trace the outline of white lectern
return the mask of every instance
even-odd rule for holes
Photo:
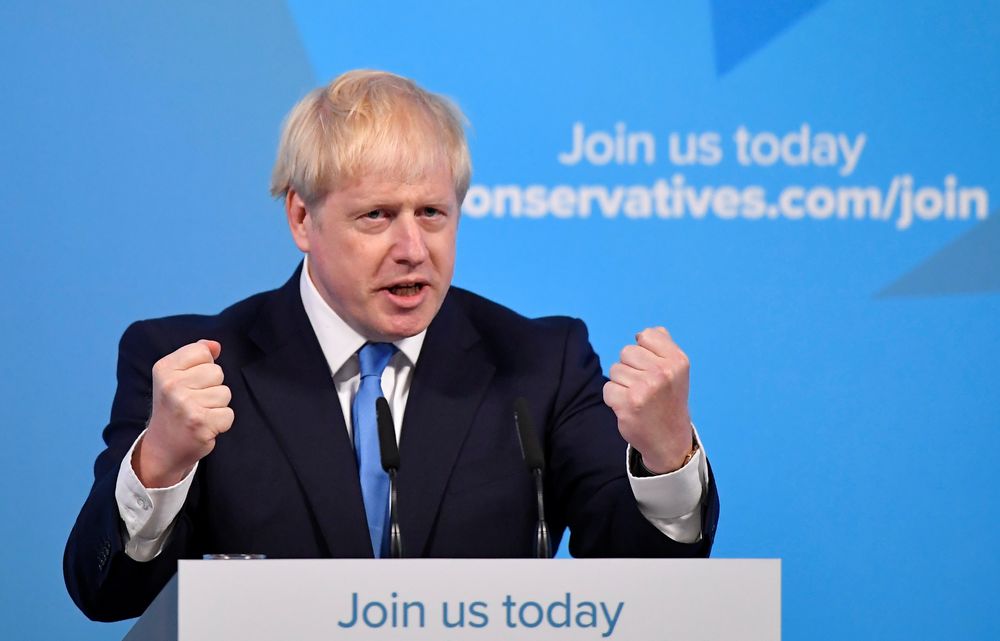
[[[331,639],[360,640],[513,640],[744,641],[780,641],[780,560],[657,560],[653,559],[463,560],[406,559],[400,560],[240,560],[180,561],[178,572],[128,634],[124,641],[327,641]]]

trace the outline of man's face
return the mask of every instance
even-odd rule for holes
[[[366,175],[331,193],[317,205],[307,208],[293,192],[286,203],[293,236],[299,248],[309,254],[309,275],[323,298],[350,326],[370,340],[391,341],[417,334],[426,329],[440,308],[453,276],[459,207],[450,170],[442,165],[415,181],[407,182],[392,175],[374,174]]]

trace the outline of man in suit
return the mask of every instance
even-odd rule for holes
[[[523,396],[540,426],[546,461],[545,493],[555,545],[569,526],[571,551],[578,556],[708,556],[719,508],[713,480],[688,416],[688,360],[663,328],[645,329],[622,352],[606,381],[580,321],[566,318],[529,319],[451,284],[459,211],[472,172],[460,114],[449,102],[391,73],[359,71],[346,74],[302,99],[286,120],[271,190],[284,199],[290,231],[307,258],[284,287],[243,300],[215,316],[180,316],[136,323],[125,332],[119,350],[118,385],[102,453],[95,464],[95,483],[70,536],[63,562],[67,585],[78,606],[92,619],[113,620],[139,615],[176,570],[177,560],[212,553],[253,553],[275,558],[383,556],[385,503],[363,442],[370,437],[365,408],[354,404],[372,389],[390,401],[400,446],[400,522],[408,556],[508,557],[530,555],[535,520],[533,484],[522,462],[512,415],[513,400]]]

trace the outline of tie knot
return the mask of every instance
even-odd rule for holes
[[[358,352],[359,360],[360,374],[362,378],[369,376],[376,376],[380,378],[389,361],[397,349],[392,343],[374,343],[368,342]]]

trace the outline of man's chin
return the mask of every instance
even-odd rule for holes
[[[420,317],[412,317],[387,319],[386,322],[380,323],[377,328],[374,328],[377,335],[371,338],[383,342],[393,342],[414,336],[426,330],[434,316],[426,317],[426,314],[421,314]]]
[[[365,334],[372,340],[392,342],[417,335],[426,330],[437,314],[443,302],[443,297],[437,295],[435,289],[422,294],[419,304],[409,308],[399,305],[388,296],[383,297],[377,306],[370,308],[373,316]]]

